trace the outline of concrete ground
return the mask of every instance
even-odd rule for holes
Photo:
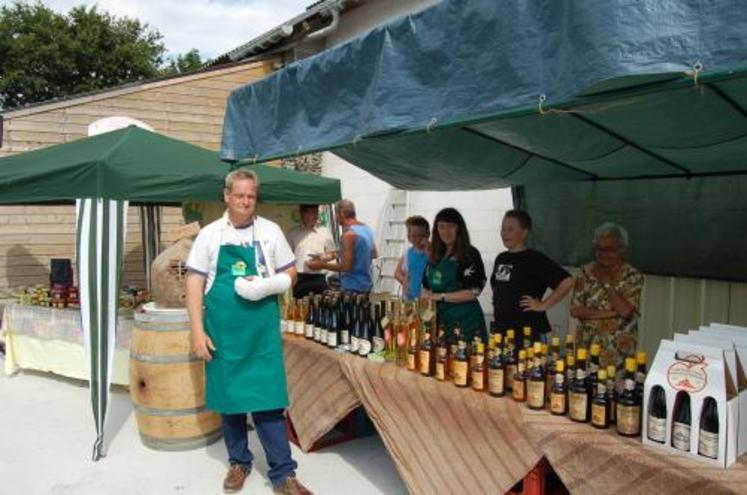
[[[95,435],[87,384],[36,372],[22,372],[10,377],[0,373],[0,494],[108,494],[222,494],[222,481],[227,468],[225,449],[221,440],[205,448],[182,452],[160,452],[141,445],[129,395],[122,389],[113,391],[109,412],[107,457],[98,462],[91,462],[91,451]],[[293,445],[293,456],[299,462],[298,476],[315,494],[407,494],[406,490],[381,440],[375,435],[306,455]],[[250,446],[256,457],[255,467],[241,494],[272,494],[272,489],[266,476],[267,466],[256,434],[250,433]]]

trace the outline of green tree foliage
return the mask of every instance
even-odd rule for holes
[[[40,3],[31,4],[18,2],[0,8],[0,107],[9,108],[155,77],[160,75],[165,50],[160,32],[135,19],[115,17],[94,7],[76,6],[63,16]]]
[[[174,57],[166,64],[162,70],[162,74],[166,76],[178,75],[200,69],[206,62],[203,61],[199,52],[197,49],[193,49],[185,54]]]

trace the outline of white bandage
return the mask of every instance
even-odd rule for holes
[[[235,292],[240,296],[251,301],[258,301],[268,296],[283,293],[289,289],[291,285],[291,277],[285,273],[280,273],[268,278],[255,277],[251,281],[243,277],[237,277],[234,284]]]

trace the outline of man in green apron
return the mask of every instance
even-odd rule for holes
[[[223,217],[203,228],[194,243],[187,262],[186,301],[190,316],[195,354],[206,361],[206,408],[222,414],[224,439],[228,451],[230,468],[223,484],[224,492],[231,493],[240,490],[253,465],[253,455],[248,448],[247,413],[251,415],[270,468],[268,475],[276,493],[297,495],[310,493],[295,477],[296,462],[292,458],[288,441],[284,410],[288,404],[277,295],[288,289],[296,279],[295,258],[280,228],[268,220],[254,215],[259,183],[255,173],[244,170],[236,170],[227,175],[224,193],[227,210]]]

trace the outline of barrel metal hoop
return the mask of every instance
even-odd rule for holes
[[[140,362],[155,364],[173,364],[189,362],[196,362],[202,360],[194,353],[185,354],[163,355],[141,354],[130,350],[130,359]]]
[[[172,451],[188,450],[209,445],[218,440],[222,435],[222,430],[219,428],[205,435],[201,435],[192,437],[177,439],[166,439],[153,437],[142,433],[140,435],[142,442],[147,446],[154,449]]]
[[[137,404],[133,404],[136,412],[149,416],[166,417],[185,416],[189,416],[202,413],[207,411],[204,405],[198,407],[179,409],[171,409],[153,408],[142,406]]]

